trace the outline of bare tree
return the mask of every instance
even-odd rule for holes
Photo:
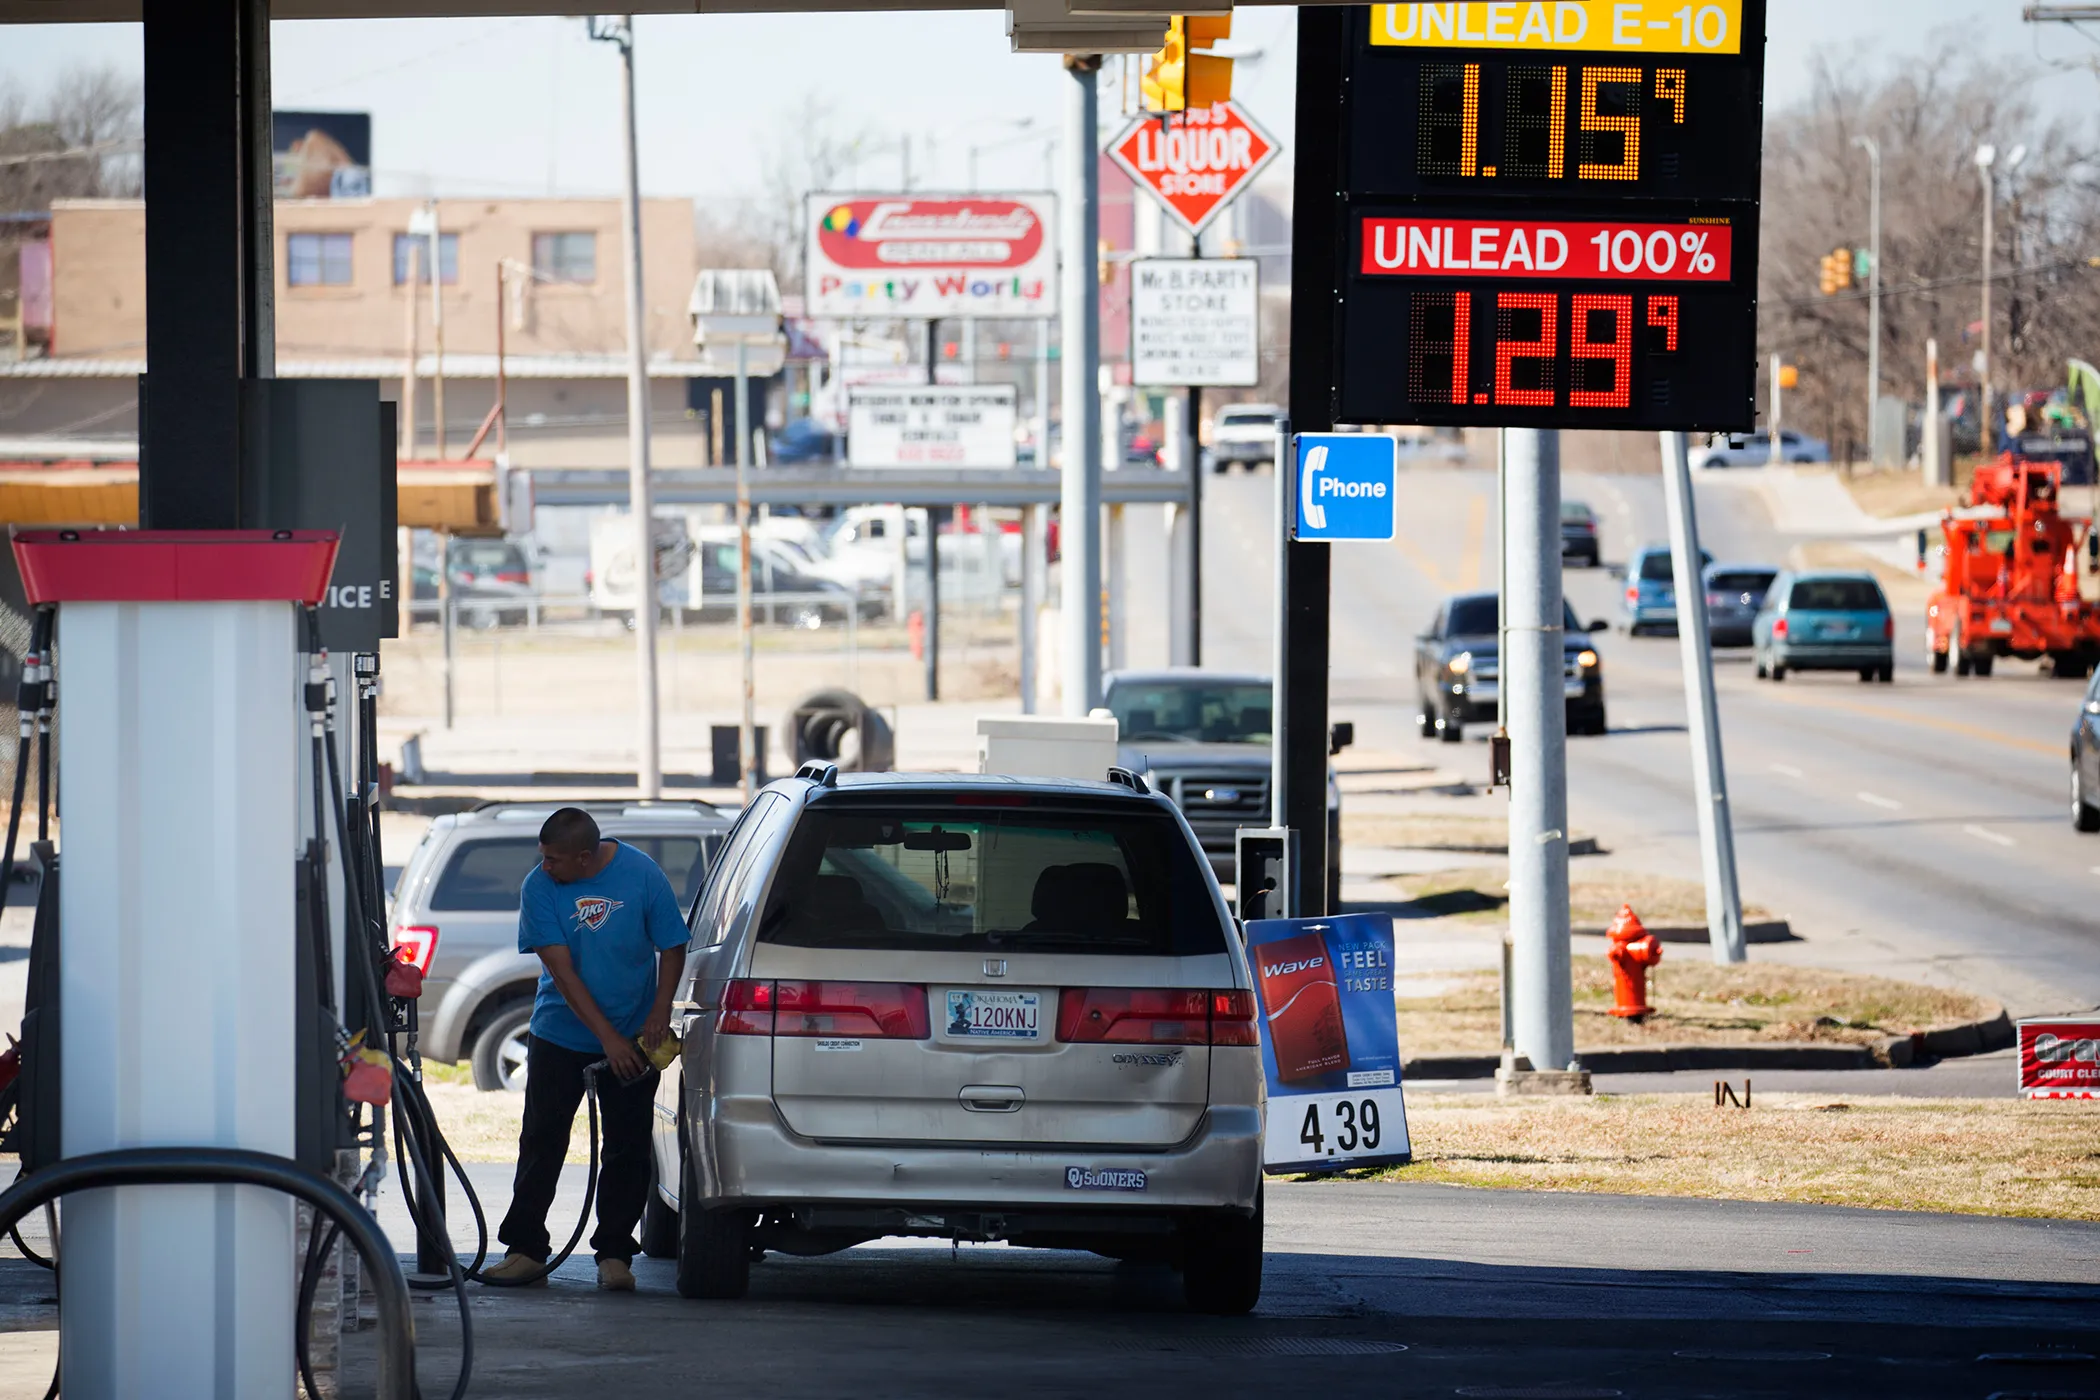
[[[797,107],[774,124],[761,152],[766,173],[762,190],[751,215],[751,226],[771,243],[773,267],[784,291],[804,290],[807,236],[805,204],[809,194],[837,188],[863,157],[891,147],[874,129],[864,129],[850,137],[842,133],[834,110],[812,93],[806,93]]]
[[[1937,338],[1944,380],[1976,384],[1969,359],[1979,344],[1983,186],[1973,158],[1980,143],[2027,146],[2025,162],[2000,180],[1993,257],[1992,379],[2001,390],[2061,384],[2067,356],[2091,357],[2100,328],[2100,275],[2085,263],[2100,201],[2093,133],[2039,117],[2029,95],[2031,75],[2019,65],[1980,59],[1946,36],[1923,56],[1879,67],[1860,61],[1819,61],[1808,98],[1770,114],[1766,125],[1760,275],[1760,363],[1775,352],[1800,369],[1799,385],[1788,397],[1787,421],[1831,437],[1834,450],[1866,442],[1867,303],[1864,278],[1840,296],[1821,294],[1820,259],[1837,249],[1867,247],[1869,203],[1868,160],[1853,138],[1868,135],[1879,143],[1883,159],[1882,392],[1922,400],[1926,339]]]
[[[141,131],[142,97],[138,82],[108,67],[71,70],[59,76],[41,96],[34,99],[17,85],[0,86],[0,157],[34,155],[54,158],[0,165],[0,211],[41,213],[56,198],[136,195],[140,181],[136,145]]]

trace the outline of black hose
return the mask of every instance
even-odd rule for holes
[[[195,1184],[260,1186],[294,1196],[330,1217],[364,1259],[372,1277],[379,1308],[381,1356],[377,1389],[380,1400],[411,1400],[415,1393],[413,1320],[408,1286],[399,1261],[374,1218],[344,1188],[289,1159],[244,1149],[189,1147],[150,1147],[116,1150],[60,1160],[15,1183],[0,1198],[0,1228],[13,1229],[28,1212],[73,1191],[137,1186]]]
[[[51,638],[53,610],[45,608],[38,610],[33,626],[29,650],[24,654],[22,678],[18,688],[19,741],[15,766],[4,856],[0,856],[0,904],[4,904],[5,892],[11,888],[16,862],[16,852],[36,713],[48,703],[47,694],[36,677]]]
[[[18,1225],[9,1228],[9,1236],[27,1261],[47,1270],[55,1270],[55,1261],[41,1255],[25,1243],[20,1234]]]
[[[299,1374],[309,1400],[317,1400],[322,1394],[313,1377],[310,1350],[311,1314],[317,1295],[322,1266],[340,1234],[340,1227],[332,1221],[325,1236],[320,1233],[318,1216],[309,1228],[309,1245],[300,1281],[295,1317],[295,1350]]]

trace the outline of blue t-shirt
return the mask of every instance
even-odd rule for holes
[[[668,877],[651,858],[620,842],[613,857],[596,876],[566,884],[557,883],[537,864],[522,883],[519,930],[519,951],[530,953],[547,946],[566,945],[579,977],[606,1018],[625,1036],[639,1034],[656,995],[658,952],[685,947],[690,937]],[[529,1029],[533,1037],[585,1053],[599,1051],[600,1042],[564,1000],[550,973],[542,970]]]

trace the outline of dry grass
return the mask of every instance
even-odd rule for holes
[[[1445,850],[1491,853],[1507,851],[1508,819],[1498,816],[1409,814],[1349,811],[1345,806],[1342,818],[1342,838],[1345,846]],[[1585,833],[1576,833],[1575,839],[1583,839]]]
[[[1608,926],[1623,903],[1630,903],[1644,923],[1655,926],[1704,926],[1706,921],[1704,885],[1673,877],[1615,871],[1608,875],[1571,879],[1571,919],[1576,928]],[[1426,875],[1393,877],[1388,881],[1406,900],[1423,902],[1436,912],[1500,923],[1507,896],[1507,872],[1498,866],[1441,871]],[[1755,922],[1776,917],[1760,905],[1744,904],[1744,919]]]
[[[1973,475],[1975,462],[1965,460],[1957,463],[1957,484],[1950,487],[1933,487],[1924,485],[1919,471],[1866,471],[1839,478],[1859,506],[1870,515],[1887,518],[1939,511],[1955,505]]]
[[[1409,1095],[1408,1113],[1415,1165],[1374,1173],[1377,1179],[1438,1182],[1487,1187],[1796,1202],[1972,1214],[2100,1220],[2100,1107],[2089,1103],[1832,1097],[1758,1093],[1750,1110],[1715,1109],[1704,1095],[1501,1100],[1487,1095]]]
[[[445,1066],[431,1066],[426,1068],[426,1090],[441,1131],[462,1162],[515,1162],[523,1107],[523,1092],[482,1092],[473,1087],[470,1079],[442,1078],[432,1071],[445,1071]],[[566,1160],[575,1166],[588,1163],[588,1119],[585,1111],[579,1107]]]
[[[1601,957],[1573,959],[1575,1038],[1579,1051],[1609,1046],[1814,1041],[1859,1044],[1978,1019],[1991,1013],[1990,1004],[1965,994],[1890,980],[1766,962],[1717,967],[1696,950],[1671,949],[1649,976],[1649,1000],[1656,1013],[1639,1025],[1608,1014],[1612,999],[1610,967]],[[1499,974],[1486,971],[1453,975],[1433,997],[1397,998],[1400,1044],[1407,1055],[1492,1053],[1500,1046]]]

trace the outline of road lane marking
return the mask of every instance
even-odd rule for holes
[[[1963,827],[1965,833],[2005,847],[2011,847],[2016,844],[2015,839],[1976,824],[1970,824]]]
[[[1804,776],[1802,770],[1789,764],[1774,763],[1770,765],[1772,770],[1790,778],[1800,779]]]
[[[1864,791],[1858,791],[1855,796],[1860,800],[1870,805],[1887,810],[1901,810],[1903,803],[1876,794]]]

